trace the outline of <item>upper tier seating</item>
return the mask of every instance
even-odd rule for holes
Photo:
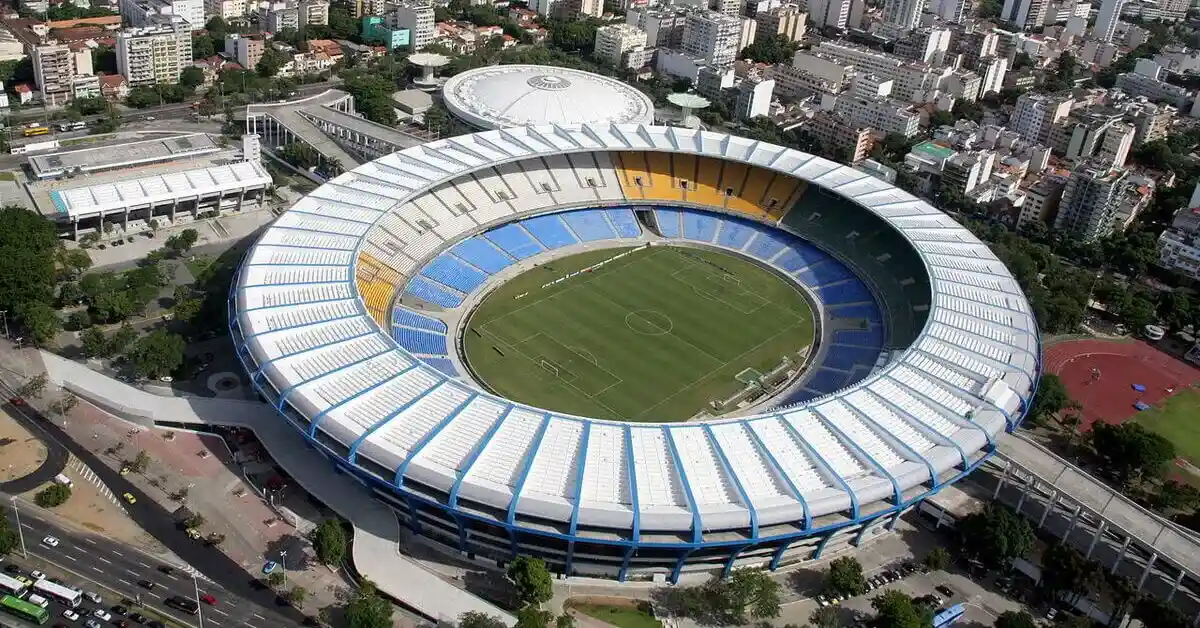
[[[550,215],[546,216],[539,216],[523,220],[521,224],[538,242],[548,249],[553,249],[578,243],[577,238],[570,232],[565,224],[558,215]]]
[[[681,201],[742,212],[761,219],[775,221],[782,217],[803,191],[805,184],[798,179],[763,168],[740,163],[690,155],[672,154],[654,151],[636,152],[617,153],[614,160],[618,173],[618,178],[627,198],[634,200],[667,201]]]
[[[547,250],[540,244],[524,229],[516,224],[509,224],[487,232],[483,237],[497,246],[518,260],[532,256]]]

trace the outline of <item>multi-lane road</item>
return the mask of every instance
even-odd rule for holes
[[[68,584],[100,595],[104,601],[99,606],[85,600],[83,606],[89,613],[95,608],[109,608],[125,600],[141,602],[141,607],[131,606],[129,610],[148,614],[147,609],[178,624],[200,628],[201,624],[214,627],[245,626],[252,628],[271,628],[297,625],[297,620],[280,616],[275,609],[264,608],[239,599],[224,588],[200,576],[194,580],[192,571],[166,563],[133,547],[116,543],[104,537],[67,530],[43,518],[31,508],[19,506],[21,528],[27,553],[24,557],[17,551],[4,561],[19,566],[26,575],[35,568]],[[188,615],[165,606],[163,602],[167,597],[178,596],[194,599],[198,596],[212,595],[216,603],[212,605],[201,603],[200,615]],[[52,547],[42,541],[47,535],[59,539],[58,547]],[[15,514],[10,504],[6,515],[15,523]],[[61,615],[61,608],[52,609],[56,615]]]

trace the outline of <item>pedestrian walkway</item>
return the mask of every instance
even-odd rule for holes
[[[252,430],[271,456],[300,486],[354,525],[353,562],[359,573],[373,581],[381,591],[433,620],[454,623],[461,612],[476,611],[498,616],[510,625],[515,624],[515,618],[497,607],[447,582],[398,551],[399,522],[392,511],[369,494],[363,486],[348,476],[338,474],[330,463],[308,447],[301,436],[268,406],[256,401],[193,397],[160,397],[117,381],[84,366],[43,351],[41,355],[51,382],[119,417],[148,426],[160,421],[165,422],[240,426]]]
[[[106,499],[116,505],[123,511],[121,504],[117,497],[101,479],[85,464],[81,461],[72,457],[71,462],[69,466],[84,480],[96,486],[101,495]]]

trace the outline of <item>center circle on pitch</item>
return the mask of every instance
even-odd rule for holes
[[[655,310],[636,310],[626,315],[625,324],[632,330],[637,333],[648,336],[658,336],[665,335],[671,332],[673,328],[673,321],[666,315]]]

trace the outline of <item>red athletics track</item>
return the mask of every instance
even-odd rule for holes
[[[1044,357],[1044,372],[1058,375],[1071,396],[1083,405],[1082,429],[1086,429],[1097,420],[1113,423],[1124,422],[1136,413],[1135,403],[1141,401],[1151,405],[1200,381],[1200,370],[1142,342],[1116,342],[1096,340],[1080,340],[1060,343],[1046,349]],[[1092,382],[1092,368],[1101,370],[1101,380]],[[1138,392],[1132,388],[1133,383],[1145,385],[1145,392]]]

